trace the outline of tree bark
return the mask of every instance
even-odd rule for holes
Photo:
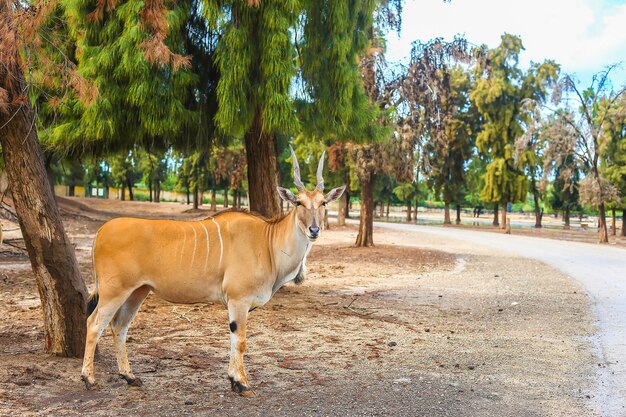
[[[534,186],[533,184],[533,194],[535,217],[535,228],[542,228],[542,221],[543,211],[540,207],[538,192]]]
[[[498,209],[498,203],[494,203],[494,216],[492,224],[493,226],[497,227],[499,226]]]
[[[456,206],[456,225],[460,225],[461,223],[461,206],[462,205],[458,204]]]
[[[449,203],[445,202],[444,203],[444,220],[443,224],[445,225],[449,225],[451,224],[450,213],[450,207]]]
[[[248,202],[250,210],[257,212],[267,217],[271,217],[280,214],[280,206],[278,196],[276,189],[278,185],[276,147],[274,135],[263,132],[263,121],[260,110],[258,108],[251,128],[245,135],[245,142],[248,167],[249,200]]]
[[[121,188],[120,192],[121,190],[120,199],[121,201],[125,201],[125,185],[123,184],[121,184]]]
[[[414,201],[414,209],[413,218],[415,222],[416,224],[417,222],[418,211],[419,205],[419,201],[417,197],[416,197]]]
[[[211,210],[215,212],[216,211],[217,211],[216,192],[216,190],[215,185],[212,189],[211,196]]]
[[[351,202],[350,198],[351,196],[351,192],[349,188],[349,185],[347,185],[343,195],[345,195],[345,215],[346,219],[347,219],[351,218],[350,213],[351,206]]]
[[[609,241],[608,237],[608,233],[606,221],[605,204],[601,202],[598,207],[598,231],[599,235],[598,239],[599,243],[608,243]]]
[[[502,203],[501,218],[501,223],[500,228],[502,229],[506,229],[507,225],[506,218],[507,220],[507,207],[508,203],[506,201]]]
[[[54,171],[52,167],[53,161],[51,157],[45,157],[45,154],[44,156],[44,165],[46,170],[46,174],[48,178],[48,182],[51,189],[53,196],[55,193],[54,188],[55,182],[55,178]]]
[[[412,218],[412,201],[410,198],[407,202],[407,212],[406,219],[407,223],[411,222]]]
[[[563,216],[564,218],[564,228],[565,230],[569,230],[570,228],[570,210],[568,207],[564,212]]]
[[[229,203],[228,188],[226,185],[224,188],[224,208],[228,208],[229,207]]]
[[[132,201],[134,200],[133,187],[133,185],[130,179],[127,180],[127,185],[129,192],[129,200]]]
[[[199,207],[199,202],[198,204],[199,196],[199,190],[197,184],[193,186],[193,209],[198,209]]]
[[[616,210],[614,207],[612,210],[612,229],[611,234],[614,236],[616,236]]]
[[[189,205],[190,203],[190,191],[189,187],[186,187],[186,204]]]
[[[374,190],[375,174],[371,173],[367,173],[361,180],[361,204],[359,230],[355,244],[358,247],[367,247],[374,246],[373,237],[374,198],[373,196]]]
[[[153,192],[152,181],[150,180],[148,180],[149,194],[149,201],[152,202],[153,202]]]
[[[160,197],[161,191],[160,186],[160,182],[159,180],[155,180],[154,193],[154,200],[156,203],[160,203]]]
[[[621,235],[622,237],[626,237],[626,208],[625,208],[623,209],[622,210],[622,220]]]
[[[390,218],[389,217],[390,207],[390,199],[388,199],[386,205],[386,219]]]
[[[337,225],[340,226],[345,226],[346,220],[347,205],[346,203],[347,197],[345,191],[340,198],[338,204],[338,208]]]
[[[384,201],[380,201],[380,216],[378,217],[384,217],[385,211],[385,205]]]
[[[8,92],[8,103],[22,103],[11,105],[4,112],[0,111],[0,141],[15,208],[38,288],[44,320],[44,340],[46,352],[61,356],[81,356],[84,349],[86,329],[86,288],[76,260],[74,249],[65,232],[46,172],[36,130],[33,112],[25,95],[27,89],[22,70],[18,63],[18,52],[14,50],[0,53],[0,87]]]

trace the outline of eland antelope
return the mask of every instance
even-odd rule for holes
[[[333,189],[327,195],[323,195],[324,183],[322,175],[324,153],[319,162],[317,172],[317,185],[313,191],[308,191],[301,182],[298,162],[291,148],[294,167],[294,181],[298,191],[297,195],[282,187],[277,187],[280,197],[294,206],[287,215],[269,220],[247,212],[225,211],[201,221],[179,221],[120,218],[109,221],[100,228],[96,236],[93,249],[95,288],[88,301],[87,337],[81,376],[88,389],[97,387],[94,372],[94,354],[98,340],[110,322],[120,376],[130,385],[141,386],[141,380],[133,375],[126,353],[126,339],[128,328],[144,300],[151,291],[168,302],[187,304],[220,301],[228,308],[231,345],[228,375],[233,391],[245,396],[253,395],[244,366],[243,356],[246,349],[246,330],[247,316],[252,309],[264,305],[283,286],[290,281],[301,282],[306,271],[306,257],[314,241],[319,237],[326,204],[339,198],[346,186]]]

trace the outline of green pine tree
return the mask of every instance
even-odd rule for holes
[[[557,82],[559,66],[551,61],[533,65],[526,73],[519,68],[519,55],[523,48],[521,38],[508,34],[504,34],[498,47],[487,51],[479,60],[475,70],[476,84],[469,96],[484,120],[483,127],[476,138],[478,150],[489,158],[485,179],[485,185],[480,195],[483,201],[502,204],[502,228],[506,227],[506,218],[507,204],[524,201],[528,190],[528,178],[523,170],[527,153],[516,159],[515,144],[524,133],[523,124],[527,115],[523,108],[524,100],[531,99],[541,103],[545,100],[549,87]]]

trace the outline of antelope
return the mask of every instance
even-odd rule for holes
[[[295,154],[291,148],[294,167],[294,182],[298,191],[296,195],[286,188],[276,187],[280,198],[294,206],[288,214],[269,220],[248,212],[224,211],[201,221],[150,220],[134,218],[118,218],[105,223],[96,234],[92,254],[93,258],[95,289],[88,299],[87,337],[81,376],[88,390],[98,388],[94,373],[94,354],[99,338],[109,324],[113,336],[119,374],[130,386],[142,386],[142,381],[133,374],[127,357],[126,340],[128,330],[141,305],[151,291],[168,302],[188,304],[220,301],[228,310],[231,348],[228,372],[232,390],[244,396],[256,395],[251,389],[245,369],[243,356],[246,349],[246,322],[250,311],[267,303],[276,292],[288,282],[302,283],[306,273],[306,258],[313,244],[319,237],[327,203],[337,200],[343,193],[345,186],[335,188],[325,195],[323,175],[324,152],[318,164],[316,188],[308,192],[300,178],[300,169]]]

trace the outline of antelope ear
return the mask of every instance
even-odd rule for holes
[[[277,185],[277,190],[281,199],[287,202],[291,203],[295,205],[297,201],[297,199],[295,195],[288,189],[278,186]]]
[[[344,185],[345,186],[338,187],[331,190],[325,197],[325,203],[329,203],[338,199],[339,199],[345,190],[346,186]]]

